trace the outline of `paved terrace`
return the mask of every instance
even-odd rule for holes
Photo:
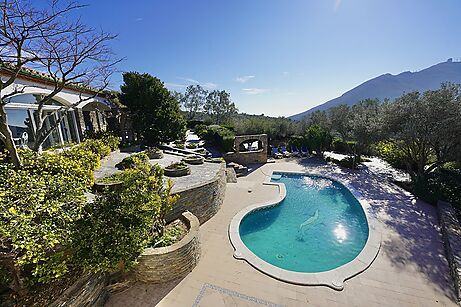
[[[166,284],[158,285],[137,283],[132,287],[109,298],[106,306],[199,306],[384,306],[457,306],[441,239],[435,208],[414,198],[408,193],[365,170],[359,171],[344,170],[332,165],[321,163],[311,159],[306,161],[289,161],[283,160],[264,165],[245,177],[239,178],[237,184],[228,184],[223,207],[215,216],[200,227],[202,246],[202,257],[197,267],[185,278]],[[245,262],[233,259],[233,249],[229,241],[227,232],[229,223],[234,215],[243,208],[256,202],[270,200],[278,195],[277,187],[262,185],[264,178],[272,170],[302,171],[331,174],[351,183],[371,204],[369,215],[378,219],[380,225],[383,229],[382,247],[376,259],[366,271],[346,281],[344,290],[339,292],[323,286],[300,286],[278,281],[258,271]]]
[[[191,171],[190,175],[182,177],[171,177],[174,183],[172,192],[176,192],[191,188],[208,182],[214,178],[221,167],[219,163],[204,162],[206,163],[199,165],[189,165]],[[120,171],[114,166],[128,156],[134,152],[125,152],[115,151],[101,161],[101,167],[94,172],[96,180],[97,179],[108,176]],[[152,159],[148,162],[152,164],[159,164],[160,166],[165,167],[175,162],[179,162],[183,157],[169,154],[164,154],[164,158],[160,159]]]

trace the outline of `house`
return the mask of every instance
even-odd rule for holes
[[[94,89],[75,85],[68,85],[52,99],[52,101],[44,106],[44,111],[49,114],[60,108],[65,107],[68,111],[58,128],[54,130],[43,145],[44,148],[73,142],[80,143],[86,133],[90,131],[96,132],[107,128],[107,116],[111,114],[112,104],[103,94]],[[19,73],[14,83],[2,90],[2,96],[21,90],[21,92],[12,95],[5,100],[9,101],[5,106],[9,125],[16,143],[29,146],[34,140],[34,133],[37,122],[37,112],[38,106],[36,102],[39,97],[51,93],[54,85],[49,75],[29,68],[24,68]],[[57,119],[57,114],[46,119],[44,124],[48,127],[54,124]],[[0,68],[0,77],[5,81],[9,76],[9,71]]]

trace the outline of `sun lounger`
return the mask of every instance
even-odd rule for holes
[[[291,155],[297,157],[301,156],[300,155],[300,152],[296,146],[291,146]]]
[[[307,148],[303,146],[301,148],[301,155],[307,157],[309,156],[309,152]]]
[[[271,148],[271,153],[274,158],[279,159],[283,157],[283,156],[278,150],[278,148],[274,147]]]
[[[287,150],[285,146],[284,146],[280,148],[279,151],[279,152],[283,154],[283,157],[290,157],[291,155]]]

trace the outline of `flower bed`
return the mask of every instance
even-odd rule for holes
[[[152,248],[146,248],[142,254],[138,258],[138,265],[134,268],[136,279],[144,282],[159,283],[167,282],[184,276],[190,272],[196,265],[200,257],[199,222],[197,218],[191,212],[185,212],[180,216],[180,220],[188,227],[188,232],[182,240],[168,247]]]
[[[174,177],[179,177],[188,175],[191,173],[190,168],[185,162],[181,161],[182,162],[177,162],[172,164],[168,166],[164,169],[164,174],[165,176]]]
[[[164,157],[163,152],[159,149],[155,147],[151,147],[146,150],[146,153],[150,160],[151,159],[160,159]]]
[[[204,158],[200,156],[196,155],[191,155],[193,156],[188,156],[184,158],[183,157],[183,161],[187,163],[187,164],[196,165],[203,164],[204,162]]]

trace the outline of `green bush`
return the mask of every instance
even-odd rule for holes
[[[170,196],[172,184],[170,180],[165,188],[163,182],[163,170],[158,166],[144,163],[116,175],[123,183],[122,188],[115,191],[107,189],[97,197],[95,201],[84,209],[83,215],[76,226],[77,232],[73,242],[75,251],[74,258],[76,263],[91,271],[115,271],[128,269],[136,263],[136,258],[148,244],[162,236],[165,223],[165,216],[176,201],[177,196]]]
[[[325,161],[330,162],[332,162],[342,167],[353,169],[354,167],[354,161],[352,156],[348,156],[340,160],[330,157],[326,157],[325,160]],[[358,163],[359,162],[355,161],[356,165],[355,165],[356,167]],[[363,161],[362,158],[361,161]]]
[[[122,170],[135,167],[145,163],[150,160],[149,159],[148,155],[144,152],[140,152],[138,153],[132,154],[124,159],[116,165],[117,168]]]
[[[36,175],[44,174],[47,175],[68,177],[69,180],[76,181],[88,187],[92,185],[94,181],[93,170],[99,167],[99,157],[92,152],[78,146],[74,146],[74,147],[61,153],[45,152],[41,155],[29,149],[21,149],[18,151],[23,162],[23,170]]]
[[[423,180],[413,183],[413,192],[418,196],[427,202],[435,205],[439,199],[441,200],[449,202],[459,209],[461,209],[461,175],[458,170],[453,170],[441,169],[430,174]]]
[[[333,138],[332,144],[331,146],[333,151],[340,153],[343,153],[348,154],[353,152],[353,149],[356,144],[356,142],[354,141],[345,141],[339,138],[335,138],[334,140]]]
[[[185,145],[183,142],[175,142],[174,145],[174,147],[180,149],[184,149]]]
[[[110,147],[111,151],[117,150],[119,148],[120,142],[120,138],[112,133],[107,131],[100,131],[96,132],[88,131],[85,135],[85,139],[89,139],[102,140],[105,145]]]
[[[19,293],[22,289],[21,284],[31,285],[37,282],[46,283],[61,277],[68,271],[69,260],[67,252],[71,241],[73,225],[81,216],[82,210],[86,202],[84,194],[85,185],[66,173],[33,170],[30,166],[22,170],[14,170],[11,165],[1,164],[0,169],[0,179],[3,183],[0,187],[0,236],[6,257],[0,260],[0,266],[9,270],[10,276],[14,279],[13,290]],[[9,256],[14,266],[7,260]]]
[[[110,154],[111,150],[112,149],[101,140],[92,139],[88,139],[78,145],[79,149],[90,151],[99,156],[99,158],[102,158]]]
[[[223,152],[230,152],[234,151],[234,136],[224,136],[220,142],[220,147]]]
[[[400,169],[406,169],[405,159],[405,155],[403,152],[395,143],[387,141],[381,141],[373,146],[373,150],[377,156],[378,156],[393,166]]]
[[[191,143],[187,143],[186,146],[186,148],[191,149],[195,149],[199,146],[197,144]]]

